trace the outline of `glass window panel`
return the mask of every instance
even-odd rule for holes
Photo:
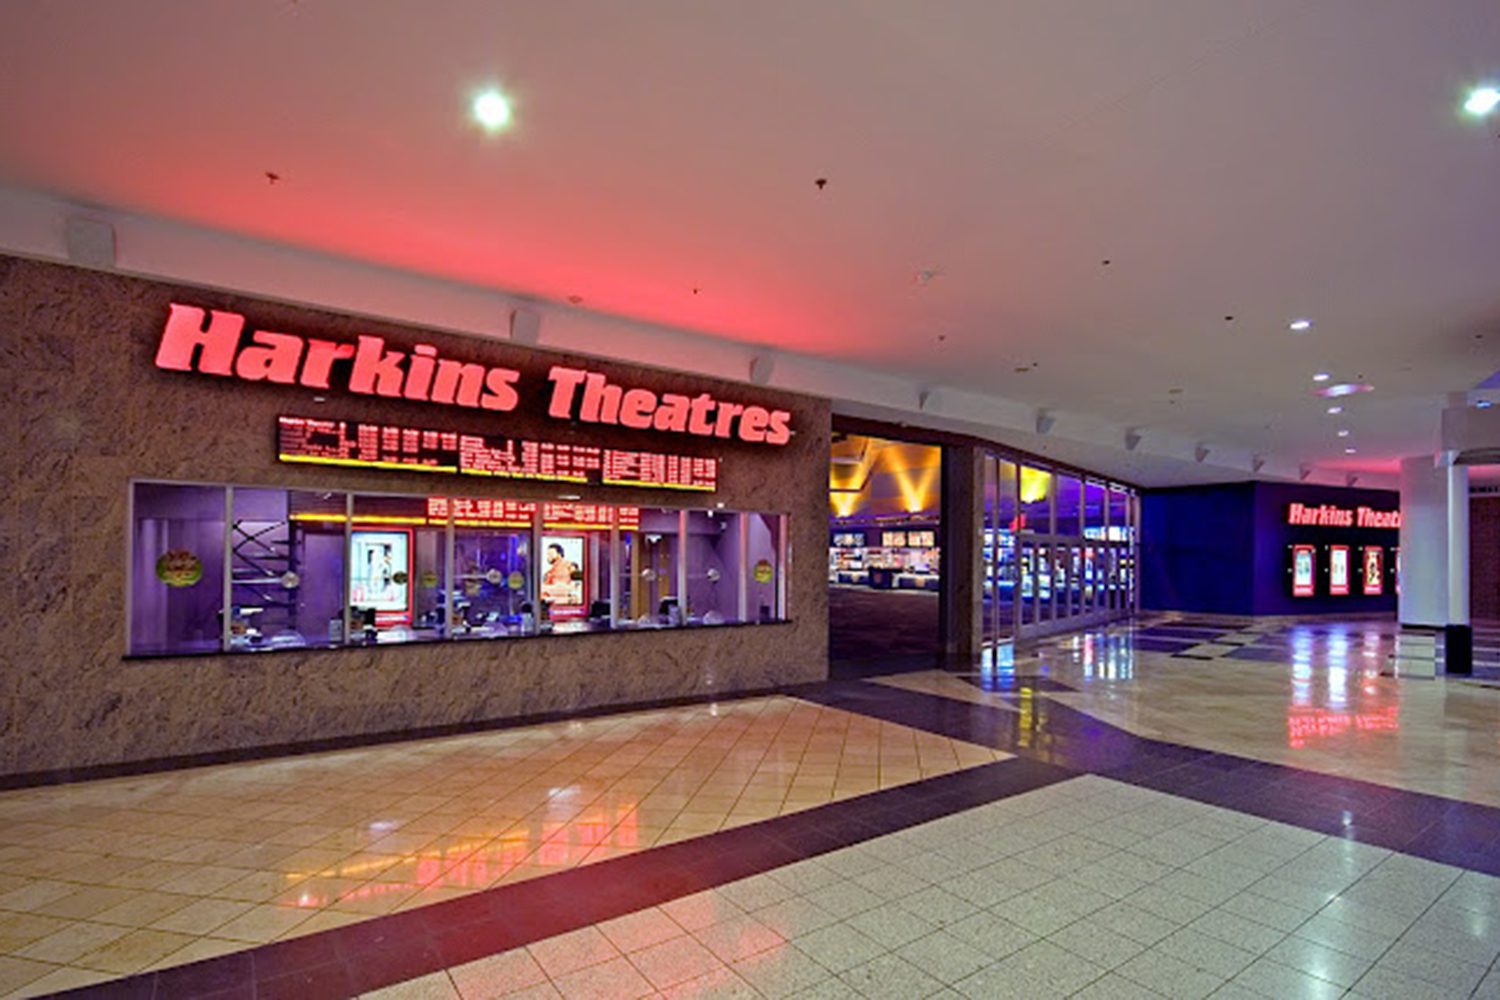
[[[337,645],[343,641],[344,620],[346,495],[341,492],[320,492],[238,487],[233,490],[230,541],[231,576],[229,644],[234,651]]]
[[[687,560],[687,615],[689,623],[713,625],[740,621],[740,590],[747,572],[741,561],[741,514],[700,510],[687,512],[686,556]]]
[[[776,514],[753,513],[745,515],[747,538],[746,558],[747,618],[752,621],[765,622],[780,620],[787,616],[782,596],[782,574],[784,570],[785,546],[782,534],[783,518]]]
[[[677,625],[683,622],[682,608],[678,598],[679,544],[679,512],[674,510],[642,509],[641,526],[632,551],[633,578],[631,582],[631,601],[637,623],[644,625]]]
[[[461,638],[487,638],[527,634],[535,630],[535,606],[532,590],[532,569],[530,560],[531,528],[522,524],[530,518],[491,517],[458,519],[454,527],[453,636]]]
[[[446,634],[445,580],[447,516],[429,519],[429,506],[426,497],[355,495],[349,539],[348,563],[351,622],[350,643],[389,643],[442,639]]]
[[[1085,537],[1102,540],[1105,536],[1104,530],[1107,501],[1106,489],[1102,484],[1085,481],[1083,488],[1083,507],[1084,521],[1083,532]]]
[[[1081,534],[1080,513],[1080,482],[1076,477],[1061,475],[1056,479],[1056,522],[1055,533],[1062,536],[1077,536]]]
[[[1019,488],[1020,518],[1017,529],[1023,532],[1047,533],[1051,530],[1050,522],[1052,475],[1044,470],[1024,466],[1020,469]]]
[[[222,646],[222,614],[224,588],[225,492],[224,487],[147,483],[137,483],[133,492],[130,653],[138,655],[217,652]]]
[[[1128,540],[1129,516],[1129,496],[1125,491],[1110,489],[1108,498],[1109,508],[1109,535],[1111,539],[1118,541]]]

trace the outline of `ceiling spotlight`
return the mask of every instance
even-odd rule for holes
[[[1335,405],[1327,408],[1326,412],[1330,415],[1337,415],[1343,413],[1343,406]]]
[[[1326,398],[1336,398],[1373,391],[1373,386],[1363,383],[1339,383],[1317,390],[1317,394]]]
[[[1500,88],[1493,86],[1482,86],[1471,91],[1463,105],[1463,110],[1470,115],[1476,117],[1486,117],[1500,107]]]
[[[1477,408],[1484,409],[1488,409],[1493,405],[1492,401],[1486,400],[1480,400],[1475,404]]]
[[[1341,438],[1346,438],[1350,436],[1350,431],[1347,429],[1341,429],[1337,431],[1337,436]]]
[[[1294,332],[1303,332],[1311,328],[1313,324],[1311,320],[1303,318],[1298,318],[1289,323],[1289,329]]]
[[[1356,454],[1357,449],[1351,446],[1344,449],[1345,454]]]
[[[1327,382],[1331,377],[1330,373],[1324,372],[1314,373],[1311,379],[1315,382]]]
[[[490,88],[479,93],[472,99],[471,112],[474,119],[485,130],[492,133],[505,129],[512,121],[512,106],[509,98],[498,89]]]

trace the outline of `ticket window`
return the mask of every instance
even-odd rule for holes
[[[238,487],[231,490],[232,513],[228,540],[230,593],[229,648],[251,650],[336,645],[343,641],[346,495],[340,492]]]
[[[353,498],[347,553],[351,643],[422,641],[447,637],[449,604],[445,594],[447,558],[447,519],[430,518],[426,498],[356,494]]]
[[[130,653],[138,655],[215,652],[222,647],[224,632],[225,533],[227,500],[225,487],[137,482],[132,491],[132,546],[130,628]]]
[[[785,566],[787,558],[787,518],[783,515],[760,513],[744,514],[746,544],[744,561],[746,598],[745,615],[747,620],[761,622],[781,620],[787,617]]]
[[[453,635],[459,638],[499,637],[526,633],[534,628],[530,549],[531,545],[531,528],[497,523],[487,526],[454,526]]]
[[[687,511],[685,520],[687,619],[691,623],[718,624],[743,621],[745,600],[744,584],[746,573],[745,557],[747,545],[742,514],[717,510]]]
[[[685,622],[685,608],[679,600],[680,540],[682,516],[680,511],[649,508],[641,511],[639,529],[632,533],[626,546],[628,561],[623,561],[622,571],[627,577],[628,618],[639,625],[677,625]]]

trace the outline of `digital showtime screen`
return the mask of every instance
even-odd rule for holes
[[[319,464],[470,475],[521,480],[644,487],[711,492],[717,487],[718,459],[527,440],[509,437],[415,428],[398,425],[282,415],[278,419],[277,457],[283,462]]]

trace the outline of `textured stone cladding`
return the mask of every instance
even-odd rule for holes
[[[0,500],[0,775],[406,730],[803,682],[827,675],[825,561],[830,410],[826,401],[767,389],[517,347],[507,343],[286,306],[237,295],[0,256],[0,446],[4,496]],[[131,478],[535,499],[556,498],[559,484],[498,484],[462,477],[282,464],[275,457],[275,417],[281,413],[372,420],[722,458],[717,494],[592,487],[585,499],[662,506],[711,506],[791,514],[790,624],[146,660],[126,659],[127,495]],[[242,313],[251,328],[352,340],[359,332],[384,336],[392,349],[432,343],[442,355],[522,370],[523,403],[511,414],[332,393],[320,407],[307,389],[157,370],[152,359],[172,301]],[[571,424],[546,417],[547,371],[555,363],[577,363],[628,384],[789,409],[796,432],[788,446],[774,447]]]

